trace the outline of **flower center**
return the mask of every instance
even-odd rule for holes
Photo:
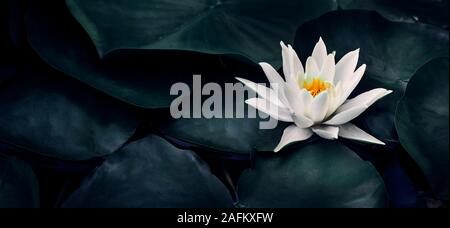
[[[320,79],[320,78],[316,78],[309,82],[305,81],[303,83],[303,88],[304,88],[310,92],[312,96],[316,96],[323,91],[324,91],[331,87],[331,84]]]

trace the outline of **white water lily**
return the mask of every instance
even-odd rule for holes
[[[260,64],[270,83],[270,88],[263,86],[242,78],[237,79],[256,92],[260,97],[248,99],[246,103],[278,120],[294,123],[285,129],[278,146],[273,151],[279,152],[283,147],[291,143],[306,140],[314,134],[326,139],[334,140],[340,137],[369,143],[385,145],[384,143],[349,122],[357,117],[378,100],[392,92],[383,88],[377,88],[361,94],[351,99],[347,99],[360,81],[366,69],[366,64],[356,69],[359,56],[359,49],[346,54],[339,62],[335,63],[335,53],[329,53],[321,37],[313,51],[312,56],[307,59],[305,69],[291,45],[287,46],[281,41],[284,79],[280,75],[270,64],[264,63]]]

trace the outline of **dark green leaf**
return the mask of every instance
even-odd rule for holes
[[[300,207],[304,208],[313,207],[331,207],[335,208],[350,207],[387,207],[387,198],[383,182],[376,170],[370,163],[362,160],[352,151],[338,142],[322,141],[309,144],[300,149],[286,150],[277,154],[262,154],[256,159],[254,168],[245,171],[239,180],[238,189],[239,204],[243,207],[260,208],[283,208]]]
[[[448,22],[449,18],[448,13],[449,0],[394,0],[396,1],[388,0],[338,0],[339,7],[343,9],[363,9],[376,11],[388,19],[393,21],[406,22],[417,22],[433,24],[444,27],[448,27]]]
[[[353,95],[375,88],[380,88],[392,89],[394,93],[374,104],[359,120],[368,132],[386,142],[396,142],[394,120],[396,105],[403,94],[409,79],[416,70],[424,64],[434,58],[448,56],[448,31],[425,25],[391,22],[372,12],[356,10],[350,11],[339,11],[329,13],[316,20],[306,23],[298,29],[295,46],[304,61],[311,53],[315,44],[321,35],[330,51],[337,50],[337,60],[348,52],[360,48],[360,64],[367,64],[367,70],[365,75]]]
[[[100,60],[92,43],[81,27],[70,15],[63,2],[56,3],[45,5],[43,1],[33,1],[26,14],[27,33],[30,44],[43,60],[56,69],[114,97],[137,106],[148,108],[168,107],[174,98],[169,93],[171,86],[179,81],[192,85],[192,74],[202,74],[203,83],[214,81],[219,83],[228,82],[235,82],[234,76],[241,74],[250,77],[263,73],[260,69],[250,64],[239,62],[233,64],[239,66],[237,71],[228,66],[228,58],[203,54],[175,51],[165,51],[161,52],[155,51],[135,50],[115,52],[106,59]]]
[[[133,112],[128,110],[126,106],[102,94],[95,92],[90,88],[69,78],[65,79],[64,75],[60,75],[49,69],[28,65],[17,75],[14,81],[0,91],[0,141],[46,156],[66,160],[85,160],[109,154],[121,147],[133,134],[137,125],[136,117]]]
[[[31,167],[25,162],[12,157],[7,157],[0,154],[0,208],[34,208],[39,207],[39,188],[37,179]]]
[[[255,62],[264,61],[275,63],[279,63],[279,40],[291,41],[298,25],[336,8],[336,2],[331,0],[305,1],[277,0],[187,0],[183,1],[163,0],[136,0],[132,1],[106,0],[67,0],[66,3],[74,16],[86,30],[95,44],[101,57],[114,50],[121,49],[159,49],[184,50],[216,54],[237,54],[247,57]]]
[[[255,118],[249,118],[246,114],[246,118],[214,118],[210,119],[202,118],[197,119],[193,118],[188,119],[158,118],[156,125],[164,134],[194,145],[203,149],[224,153],[227,155],[242,155],[244,159],[249,159],[252,152],[257,151],[272,151],[276,146],[280,139],[284,129],[288,125],[280,121],[275,129],[260,130],[259,126],[260,122],[267,122],[269,119]],[[166,116],[170,115],[167,112]]]
[[[449,58],[440,58],[429,62],[417,71],[411,79],[408,85],[405,95],[399,104],[396,117],[396,125],[399,136],[400,142],[417,163],[425,174],[429,181],[433,190],[440,199],[448,200],[449,188],[449,177],[448,175],[449,163]]]
[[[175,97],[168,94],[173,83],[181,82],[186,83],[192,91],[192,77],[193,73],[202,75],[202,85],[212,81],[220,84],[224,93],[224,82],[237,83],[235,76],[241,76],[257,82],[265,82],[266,78],[260,68],[252,64],[243,63],[232,58],[182,52],[168,51],[163,52],[137,51],[119,52],[109,55],[107,59],[99,60],[94,48],[79,26],[64,14],[56,10],[58,5],[46,6],[35,3],[30,8],[27,15],[28,35],[32,46],[44,60],[52,66],[104,92],[131,104],[147,108],[168,107]],[[282,128],[275,131],[258,131],[258,119],[186,119],[174,120],[168,112],[161,116],[149,120],[156,123],[164,134],[196,145],[203,148],[218,150],[223,152],[248,155],[256,148],[260,150],[272,150],[281,136]],[[280,50],[275,52],[280,60]]]
[[[232,207],[233,203],[230,195],[226,188],[216,177],[212,175],[207,165],[191,151],[177,149],[164,140],[156,136],[149,136],[139,141],[134,142],[111,156],[90,176],[83,182],[81,188],[71,195],[63,207],[146,207],[171,208],[175,207],[188,208],[193,207],[197,208],[208,207]]]

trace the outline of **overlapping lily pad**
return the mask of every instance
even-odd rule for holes
[[[449,166],[449,80],[448,76],[449,72],[449,58],[440,58],[429,62],[417,71],[411,79],[408,85],[405,95],[399,104],[396,117],[396,126],[398,131],[400,142],[421,168],[429,181],[434,192],[440,199],[448,200],[449,182],[448,170]]]
[[[135,114],[121,103],[95,91],[88,87],[64,75],[60,75],[53,70],[46,67],[28,65],[19,72],[14,81],[0,90],[0,141],[44,156],[66,160],[85,160],[110,154],[122,146],[133,134],[137,126],[137,120]]]
[[[37,179],[30,165],[25,162],[13,157],[7,157],[0,154],[0,208],[34,208],[39,207],[39,187]]]
[[[82,28],[71,16],[63,1],[49,3],[44,1],[33,1],[27,12],[26,21],[28,40],[33,48],[44,61],[56,69],[116,98],[136,106],[147,108],[154,108],[169,107],[174,97],[170,96],[170,89],[173,84],[181,81],[191,86],[193,74],[201,74],[203,83],[214,81],[218,83],[229,82],[234,82],[234,75],[240,73],[253,77],[263,71],[249,63],[232,60],[227,57],[173,50],[167,51],[131,50],[114,52],[105,59],[100,60],[94,45]]]
[[[361,126],[365,126],[370,133],[384,141],[389,142],[397,141],[394,124],[394,114],[397,103],[403,94],[409,79],[420,66],[434,58],[448,56],[448,31],[426,25],[392,22],[383,18],[377,13],[359,10],[330,12],[316,20],[307,23],[299,27],[295,44],[295,48],[304,61],[321,35],[330,51],[336,50],[338,60],[347,52],[360,48],[360,64],[367,63],[367,71],[360,84],[355,90],[354,95],[375,88],[386,88],[395,91],[391,95],[376,103],[360,118]]]
[[[179,208],[226,207],[233,207],[233,202],[229,193],[226,188],[216,177],[212,175],[207,165],[191,151],[177,149],[161,138],[156,136],[149,136],[141,140],[132,143],[110,157],[90,176],[83,182],[81,187],[71,195],[63,205],[65,207],[110,207],[119,208],[128,207],[151,208],[156,207],[171,208],[175,207]]]
[[[168,0],[135,1],[101,0],[92,1],[88,0],[66,0],[67,4],[74,16],[83,26],[94,42],[100,55],[103,56],[114,50],[121,49],[166,49],[184,50],[216,54],[238,54],[247,57],[256,62],[263,61],[269,61],[273,63],[279,63],[278,52],[278,44],[281,39],[293,39],[296,27],[305,22],[336,8],[336,2],[331,0],[304,1],[281,0],[277,1],[265,0],[196,0],[176,1]]]
[[[387,197],[383,182],[376,170],[370,163],[362,160],[352,151],[338,142],[324,141],[319,141],[296,149],[285,150],[277,154],[260,154],[255,162],[255,167],[244,172],[239,180],[238,187],[239,206],[254,208],[280,208],[339,207],[387,207]]]

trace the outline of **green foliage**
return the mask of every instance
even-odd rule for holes
[[[7,0],[0,2],[0,207],[38,207],[44,205],[71,207],[230,207],[392,207],[394,194],[383,161],[389,156],[400,160],[401,166],[413,181],[413,189],[435,198],[448,201],[448,23],[447,0],[425,1],[322,0],[318,1],[266,0],[129,0],[80,0],[50,1]],[[376,103],[354,121],[359,127],[387,143],[386,147],[350,142],[346,140],[328,141],[314,137],[306,141],[290,145],[277,154],[271,152],[278,143],[287,124],[280,122],[275,130],[259,130],[260,118],[211,118],[175,119],[171,117],[168,108],[175,97],[168,94],[172,85],[178,82],[192,85],[192,74],[202,74],[202,84],[216,82],[225,92],[225,83],[237,83],[235,76],[261,83],[268,82],[258,62],[268,62],[280,69],[281,57],[280,40],[293,45],[304,65],[319,37],[323,38],[330,52],[335,50],[337,60],[347,52],[360,48],[360,64],[368,64],[366,73],[352,96],[376,88],[392,89],[394,93]],[[45,173],[39,172],[43,167],[63,179],[62,187],[52,182],[52,192],[42,185]],[[425,187],[419,177],[410,175],[419,173],[426,177]]]
[[[449,144],[449,58],[441,58],[429,62],[422,67],[415,73],[410,82],[404,96],[398,106],[396,118],[396,125],[400,140],[400,142],[417,163],[425,174],[428,179],[435,194],[441,199],[448,200],[449,188],[448,184]]]

